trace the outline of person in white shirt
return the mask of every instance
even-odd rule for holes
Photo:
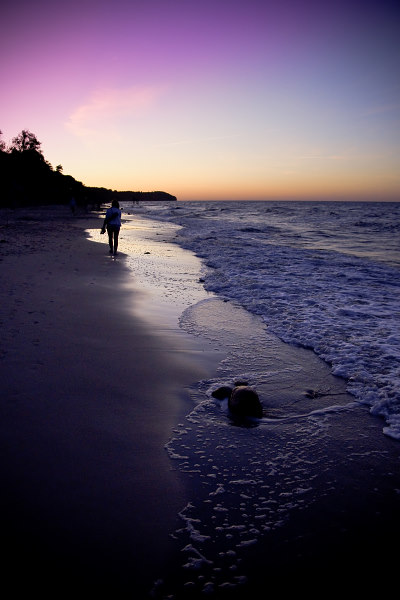
[[[115,256],[117,254],[119,233],[121,226],[121,210],[119,207],[119,203],[115,198],[112,202],[112,206],[108,209],[107,209],[101,232],[101,233],[105,233],[106,229],[107,229],[109,243],[110,249],[110,253]]]

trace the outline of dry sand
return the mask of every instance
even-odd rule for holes
[[[8,550],[3,566],[14,591],[42,591],[58,598],[60,590],[111,589],[120,596],[147,591],[161,564],[165,565],[171,552],[168,537],[184,501],[185,490],[176,472],[172,470],[164,445],[184,409],[185,387],[211,371],[210,356],[165,326],[149,326],[133,315],[134,279],[124,264],[123,256],[114,262],[107,254],[107,245],[87,242],[85,228],[100,228],[99,214],[71,216],[63,206],[2,212],[0,235],[1,301],[1,368],[2,394],[0,426],[2,495],[0,512],[3,547]]]

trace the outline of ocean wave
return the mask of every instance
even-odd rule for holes
[[[348,380],[348,391],[361,403],[370,407],[372,414],[383,416],[387,422],[383,433],[400,440],[400,269],[400,250],[392,231],[400,225],[400,206],[327,203],[205,203],[182,203],[177,207],[151,207],[147,209],[154,217],[173,221],[181,226],[175,241],[200,256],[205,264],[204,281],[205,288],[227,299],[236,301],[249,311],[261,316],[270,331],[287,343],[310,348],[332,367],[332,373]]]

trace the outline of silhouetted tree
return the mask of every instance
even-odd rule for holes
[[[42,155],[41,144],[38,140],[36,136],[28,130],[22,130],[19,135],[12,139],[12,143],[10,147],[10,152],[18,152],[35,151]]]

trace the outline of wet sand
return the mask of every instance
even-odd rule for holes
[[[331,375],[330,367],[309,350],[284,344],[263,330],[259,318],[232,304],[215,299],[200,304],[192,310],[191,325],[206,323],[209,335],[218,337],[229,352],[221,371],[250,374],[253,368],[258,375],[257,389],[263,402],[265,417],[254,429],[229,425],[229,417],[200,398],[201,410],[194,410],[182,426],[183,435],[176,435],[171,447],[174,461],[193,483],[192,507],[185,511],[188,526],[183,533],[176,532],[181,549],[189,549],[180,564],[199,556],[205,557],[200,571],[182,569],[168,574],[177,599],[202,598],[209,582],[214,598],[231,600],[297,594],[306,594],[308,598],[337,597],[344,593],[365,593],[381,589],[383,573],[396,573],[397,555],[392,543],[400,535],[400,445],[382,433],[384,422],[370,415],[367,407],[358,404],[346,391],[346,381]],[[304,393],[310,387],[323,394],[309,397]],[[195,525],[196,535],[192,535],[190,518]],[[191,582],[189,597],[185,582]]]
[[[181,472],[188,487],[189,509],[184,509],[175,535],[178,552],[173,565],[164,570],[165,581],[173,581],[171,586],[160,584],[154,597],[179,599],[208,597],[227,599],[301,593],[319,599],[323,589],[326,595],[337,596],[344,592],[363,593],[379,590],[383,573],[395,573],[397,558],[390,541],[400,535],[400,445],[382,433],[383,421],[370,415],[367,406],[359,405],[346,391],[346,381],[332,375],[330,367],[309,350],[288,345],[269,334],[260,319],[235,304],[211,295],[196,293],[189,280],[193,273],[187,263],[187,254],[176,246],[168,244],[167,230],[172,225],[135,220],[135,237],[149,254],[146,265],[139,256],[134,271],[144,287],[156,289],[154,296],[160,304],[159,281],[149,282],[151,273],[168,273],[164,291],[183,310],[180,298],[192,289],[191,306],[181,319],[181,327],[202,339],[207,338],[212,347],[224,349],[224,357],[217,369],[217,380],[233,373],[251,379],[254,371],[267,419],[253,431],[229,426],[229,417],[223,414],[213,423],[204,403],[207,397],[204,382],[191,391],[191,404],[169,446],[172,456],[190,457],[172,460],[172,464]],[[200,569],[188,569],[184,564],[195,560],[203,555],[211,564],[203,563]],[[230,480],[238,476],[243,479],[258,481],[257,485],[231,485]],[[169,269],[165,269],[168,253],[171,252]],[[154,241],[161,232],[161,244]],[[235,529],[241,533],[237,536],[231,534]],[[305,393],[310,388],[316,395]]]

